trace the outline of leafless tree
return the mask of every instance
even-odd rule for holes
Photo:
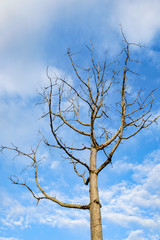
[[[76,78],[73,82],[58,76],[51,77],[47,68],[47,76],[50,82],[41,94],[43,100],[42,102],[48,106],[48,110],[41,118],[48,117],[50,124],[50,129],[54,139],[49,141],[43,134],[43,139],[47,146],[61,150],[65,154],[67,159],[72,163],[75,173],[82,179],[84,184],[89,186],[90,202],[86,205],[66,203],[48,194],[47,192],[40,184],[38,176],[38,161],[36,153],[38,148],[32,149],[30,153],[24,153],[15,146],[9,147],[2,146],[1,149],[9,149],[14,151],[21,156],[26,156],[31,159],[34,170],[34,178],[41,195],[37,195],[26,183],[12,177],[10,179],[13,184],[25,186],[37,200],[37,204],[41,199],[47,199],[64,207],[69,208],[82,209],[90,211],[90,220],[91,240],[102,240],[101,205],[99,198],[98,185],[97,180],[98,176],[103,169],[112,162],[113,156],[120,143],[133,137],[143,129],[147,128],[159,118],[159,116],[154,117],[152,114],[152,105],[154,100],[153,89],[145,98],[141,91],[133,94],[129,93],[128,88],[128,81],[130,74],[136,74],[129,66],[133,61],[130,55],[130,46],[135,44],[128,42],[122,32],[124,43],[124,47],[120,55],[121,63],[116,60],[108,63],[107,52],[102,65],[96,62],[94,56],[92,42],[90,48],[87,46],[90,56],[90,65],[86,68],[78,66],[75,62],[74,56],[69,49],[67,53]],[[62,138],[64,128],[74,138],[74,134],[79,135],[79,142],[69,143],[66,138]],[[89,161],[84,161],[80,156],[82,151],[91,153]],[[97,154],[101,150],[105,156],[100,160],[97,159]],[[111,126],[114,126],[114,130],[111,131]],[[85,172],[80,172],[83,167]]]

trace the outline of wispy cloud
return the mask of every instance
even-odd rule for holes
[[[2,197],[3,213],[0,221],[3,226],[6,226],[12,229],[16,227],[18,227],[22,229],[27,228],[31,226],[31,224],[46,224],[52,226],[52,227],[56,226],[61,227],[69,227],[73,228],[77,226],[81,227],[82,226],[86,226],[86,228],[89,224],[88,220],[89,214],[88,212],[84,213],[66,209],[62,210],[57,207],[57,205],[53,204],[48,201],[42,202],[37,206],[30,205],[29,202],[29,198],[32,196],[27,195],[28,202],[27,206],[14,199],[10,196],[3,193]],[[31,203],[33,204],[32,200]],[[59,197],[57,194],[56,195]]]
[[[120,31],[119,24],[122,24],[126,35],[131,41],[140,42],[148,44],[160,30],[160,23],[159,10],[160,4],[158,0],[153,2],[149,0],[135,1],[125,0],[108,2],[102,1],[101,5],[97,0],[93,1],[89,0],[85,1],[77,1],[76,3],[72,0],[66,2],[64,0],[52,2],[48,0],[44,2],[40,0],[30,1],[32,0],[26,1],[14,0],[12,4],[9,0],[2,0],[0,4],[0,18],[1,36],[0,43],[1,55],[0,80],[1,92],[17,93],[23,96],[34,92],[38,85],[40,85],[44,82],[46,63],[44,59],[44,53],[49,35],[52,28],[57,25],[59,20],[65,21],[65,18],[72,22],[76,15],[77,26],[81,27],[81,21],[87,19],[89,14],[92,21],[92,32],[89,31],[88,22],[84,32],[91,32],[88,36],[88,41],[93,35],[96,36],[96,22],[101,22],[100,26],[101,39],[101,47],[106,47],[105,41],[107,41],[109,45],[114,43],[114,49],[119,42],[115,36],[118,32],[120,36]],[[109,33],[114,32],[115,34],[107,34],[107,28]],[[98,10],[95,13],[95,9],[100,9],[101,15]]]
[[[134,230],[130,231],[129,236],[126,238],[122,240],[136,240],[134,239],[143,240],[154,240],[159,239],[159,236],[158,235],[146,234],[142,231],[144,230],[137,230],[133,231]]]
[[[159,150],[149,155],[142,164],[133,165],[125,163],[125,167],[132,169],[132,177],[135,182],[124,181],[110,187],[106,190],[100,190],[100,196],[103,206],[102,210],[103,222],[106,225],[108,221],[129,229],[133,226],[140,229],[135,232],[131,232],[128,239],[132,239],[134,235],[143,236],[140,227],[151,231],[155,229],[159,231],[160,218],[158,214],[160,204],[159,185],[159,170],[160,164],[158,163],[159,159]],[[47,224],[47,225],[63,227],[69,225],[73,227],[78,225],[81,226],[87,226],[89,223],[88,219],[89,217],[89,212],[79,212],[72,210],[61,209],[56,205],[53,204],[51,209],[51,202],[41,202],[37,207],[33,206],[33,202],[29,201],[31,195],[27,195],[26,202],[27,198],[30,203],[26,206],[21,202],[23,199],[15,200],[3,193],[2,198],[2,203],[4,210],[4,214],[0,222],[9,227],[18,227],[25,228],[29,227],[31,223]],[[50,192],[51,195],[55,195],[65,201],[76,202],[88,202],[88,198],[86,188],[82,189],[74,187],[75,194],[73,199],[69,198],[60,192]],[[80,200],[79,196],[79,190],[82,196]]]
[[[106,190],[100,192],[101,197],[104,204],[102,213],[104,220],[111,221],[124,227],[129,227],[133,225],[139,225],[146,228],[150,227],[150,229],[158,229],[160,222],[160,218],[158,214],[160,203],[159,182],[159,169],[160,167],[158,155],[159,154],[159,150],[151,154],[146,158],[142,164],[132,164],[122,163],[122,168],[120,168],[123,174],[123,169],[128,169],[129,173],[134,181],[124,181],[118,184],[113,186]],[[117,164],[117,166],[121,166],[121,163]],[[114,167],[112,171],[116,171]]]
[[[12,237],[6,238],[8,237],[0,237],[0,240],[19,240],[19,239]]]
[[[122,0],[120,1],[113,1],[112,5],[111,22],[112,26],[118,28],[117,23],[122,24],[124,31],[128,38],[130,42],[139,42],[143,44],[147,44],[150,43],[158,32],[159,32],[160,26],[160,18],[159,14],[160,2],[157,0],[153,1],[149,0],[143,0],[139,1],[137,0],[133,1],[129,0]]]

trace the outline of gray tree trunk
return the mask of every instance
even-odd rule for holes
[[[99,201],[99,197],[97,181],[96,166],[97,154],[97,150],[94,148],[91,149],[90,164],[90,170],[91,168],[90,177],[90,224],[91,236],[91,240],[101,240],[103,239],[102,232],[101,213],[101,206]]]

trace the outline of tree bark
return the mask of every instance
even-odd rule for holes
[[[96,167],[97,155],[97,150],[94,148],[91,149],[90,162],[90,224],[91,236],[91,240],[103,240],[102,232],[101,213],[101,205],[99,201],[99,197],[97,179]]]

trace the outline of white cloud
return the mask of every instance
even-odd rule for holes
[[[66,2],[62,0],[60,1],[54,1],[46,0],[45,2],[41,0],[24,0],[23,2],[20,0],[13,0],[12,2],[8,0],[2,0],[0,3],[0,25],[2,33],[2,37],[0,41],[0,47],[3,48],[9,45],[14,47],[17,43],[20,44],[24,44],[24,42],[29,46],[27,43],[28,41],[34,43],[34,37],[43,39],[44,35],[52,23],[56,20],[59,15],[60,8]]]
[[[24,97],[28,96],[37,95],[37,94],[36,90],[40,88],[41,86],[48,85],[48,82],[46,77],[45,70],[46,66],[35,59],[36,60],[23,59],[19,56],[16,57],[20,59],[15,59],[14,61],[10,60],[9,60],[0,72],[0,86],[1,90],[0,91],[0,95],[7,95],[8,92],[11,96],[13,94],[17,94],[24,98]]]
[[[156,34],[159,32],[160,28],[160,18],[159,14],[160,4],[159,0],[140,0],[142,1],[137,0],[131,1],[133,0],[123,0],[119,1],[114,1],[112,7],[111,18],[111,22],[112,26],[117,28],[119,27],[117,23],[122,24],[125,33],[130,42],[140,42],[144,44],[148,44],[151,40],[152,41]]]
[[[148,240],[142,236],[144,235],[144,234],[142,230],[138,230],[134,231],[131,231],[128,237],[129,238],[123,239],[126,240],[136,240],[134,239],[143,240]]]
[[[130,163],[122,162],[122,166],[128,169],[129,173],[135,181],[137,183],[131,182],[126,182],[124,181],[118,184],[113,186],[106,190],[100,192],[101,197],[103,206],[102,215],[105,220],[113,222],[121,226],[130,228],[129,227],[134,225],[143,227],[147,229],[148,228],[152,230],[157,229],[158,232],[160,222],[160,218],[158,214],[160,207],[159,176],[159,167],[160,169],[159,160],[159,150],[158,150],[146,157],[146,159],[140,164],[135,165]],[[119,173],[124,173],[123,167],[119,169]],[[114,167],[112,171],[116,171]]]
[[[101,6],[97,0],[93,1],[89,0],[85,1],[77,1],[76,4],[73,0],[65,1],[54,1],[46,0],[45,2],[41,0],[33,0],[24,1],[16,0],[12,1],[6,0],[1,0],[0,5],[0,23],[1,35],[0,44],[1,54],[0,58],[2,63],[0,67],[0,94],[7,92],[12,93],[19,94],[22,96],[32,95],[35,93],[35,89],[46,81],[45,74],[46,63],[43,58],[43,52],[47,43],[47,37],[50,33],[52,27],[55,26],[62,17],[61,13],[63,10],[63,18],[68,17],[71,19],[75,16],[79,19],[86,19],[90,13],[94,35],[96,32],[96,24],[92,13],[99,7],[101,14],[96,10],[96,18],[101,19],[103,24],[100,29],[100,31],[104,32],[102,42],[109,38],[110,44],[114,42],[114,49],[118,38],[110,39],[110,34],[108,34],[106,39],[107,29],[109,25],[109,31],[120,31],[118,23],[122,23],[125,32],[128,38],[137,42],[149,43],[160,29],[160,23],[159,10],[160,4],[158,0],[153,1],[149,0],[136,1],[126,0],[107,2],[103,1]],[[81,27],[81,20],[76,23]],[[89,31],[87,29],[83,31]]]
[[[114,212],[117,211],[119,205],[117,205],[117,208],[110,211],[109,207],[105,207],[102,215],[106,220],[111,221],[121,226],[126,228],[130,228],[131,226],[138,225],[142,227],[149,228],[153,230],[154,229],[158,230],[159,229],[160,219],[159,217],[152,218],[141,216],[136,215],[136,211],[133,215],[129,215],[126,210],[122,213],[123,210],[120,206],[119,211],[121,212]],[[127,205],[124,206],[127,208]]]
[[[1,35],[0,44],[1,54],[0,58],[2,62],[0,69],[0,94],[5,94],[6,92],[10,94],[18,94],[22,96],[35,95],[37,88],[41,86],[45,81],[47,85],[48,84],[45,73],[46,65],[43,60],[43,48],[45,47],[47,34],[49,30],[53,23],[58,20],[60,9],[58,8],[64,8],[63,4],[66,5],[65,1],[52,1],[48,0],[44,2],[45,1],[33,0],[26,1],[14,0],[15,1],[2,0],[0,3],[0,23]],[[71,0],[66,4],[70,4]]]
[[[19,240],[19,239],[12,237],[6,238],[8,237],[0,237],[0,240]]]
[[[34,34],[40,33],[43,28],[43,32],[47,28],[48,29],[60,16],[63,9],[63,15],[67,15],[71,17],[71,15],[84,15],[81,13],[90,13],[94,10],[97,16],[97,11],[95,11],[95,7],[99,9],[104,8],[107,12],[106,17],[107,24],[111,25],[113,29],[114,28],[119,28],[118,24],[122,24],[126,33],[131,40],[135,40],[140,41],[147,43],[152,40],[158,30],[159,32],[160,24],[159,9],[160,5],[159,0],[143,0],[139,1],[137,0],[133,1],[131,0],[111,1],[102,1],[101,6],[97,0],[77,1],[76,3],[72,0],[67,1],[67,4],[65,0],[57,1],[52,1],[48,0],[44,1],[33,0],[24,1],[16,0],[11,2],[8,0],[1,0],[0,25],[3,30],[3,36],[1,45],[4,47],[5,44],[12,39],[13,35],[20,41],[27,40],[29,36],[33,33]]]
[[[30,1],[32,0],[27,1],[13,0],[15,1],[2,0],[0,3],[0,21],[1,35],[2,37],[0,41],[1,57],[3,63],[0,68],[0,94],[7,92],[12,93],[19,94],[24,97],[27,94],[34,94],[37,87],[37,81],[41,85],[43,78],[45,67],[39,58],[39,52],[42,50],[40,46],[41,43],[37,41],[38,38],[42,38],[43,34],[45,34],[45,27],[48,21],[47,14],[43,14],[49,9],[49,1],[45,1],[46,4],[43,4],[43,1]],[[42,33],[42,36],[39,34]]]
[[[52,161],[50,168],[52,169],[56,169],[59,165],[59,162],[57,161]]]
[[[152,176],[158,177],[159,168],[158,157],[159,151],[155,151],[146,158],[142,164],[129,166],[132,170],[132,175],[136,176],[136,184],[133,182],[126,182],[124,181],[110,187],[105,190],[100,190],[100,197],[102,204],[102,214],[104,226],[109,222],[129,229],[135,228],[139,229],[130,232],[128,238],[124,240],[131,240],[136,238],[144,240],[148,240],[152,239],[155,240],[153,232],[159,232],[160,218],[158,214],[160,203],[160,197],[158,188],[151,188],[150,184],[154,181]],[[28,203],[25,207],[23,203],[24,199],[23,195],[18,201],[2,192],[2,200],[3,214],[1,218],[1,223],[5,226],[12,228],[16,227],[27,228],[33,224],[46,224],[55,227],[55,226],[62,227],[89,227],[89,211],[78,211],[67,209],[61,209],[55,204],[48,201],[41,201],[37,207],[33,205],[35,201],[30,201],[31,195],[25,195],[25,199]],[[56,196],[63,201],[70,202],[88,203],[89,200],[88,195],[87,188],[80,188],[79,186],[75,186],[74,191],[75,191],[74,200],[58,191],[50,191],[49,194]],[[145,230],[146,235],[143,234],[142,229]],[[79,198],[80,191],[82,197]]]
[[[86,213],[70,209],[63,209],[59,208],[56,204],[52,203],[49,201],[40,201],[39,205],[37,206],[33,205],[36,201],[32,201],[32,197],[28,195],[25,195],[28,202],[26,206],[13,198],[13,196],[9,196],[4,191],[1,195],[3,212],[1,216],[0,222],[2,226],[6,226],[12,229],[16,227],[18,227],[22,229],[30,227],[33,224],[44,224],[49,225],[53,227],[55,226],[62,227],[68,227],[73,228],[78,226],[79,227],[88,227],[89,225],[88,219],[89,215],[89,214],[88,210]],[[59,198],[60,193],[55,195]],[[24,202],[23,198],[22,199]],[[32,205],[29,204],[31,203]]]
[[[136,240],[134,239],[143,240],[158,240],[159,238],[159,236],[157,235],[149,234],[145,234],[144,231],[140,230],[138,230],[132,231],[134,230],[130,231],[129,236],[126,238],[122,240]]]
[[[44,123],[45,121],[43,118],[40,122],[38,119],[41,115],[41,110],[40,112],[38,108],[34,108],[34,105],[30,103],[25,99],[21,98],[14,98],[10,97],[10,99],[6,97],[4,98],[0,98],[1,107],[0,111],[0,115],[3,116],[0,120],[1,130],[1,135],[0,139],[1,145],[8,145],[12,142],[16,145],[23,146],[21,145],[29,144],[29,149],[35,141],[37,141],[38,136],[37,135],[38,128],[43,128],[43,123],[46,126]]]
[[[79,219],[72,219],[67,217],[65,218],[59,218],[58,221],[58,226],[62,227],[66,226],[67,227],[73,228],[80,227],[89,227],[89,221],[88,223],[87,219],[83,218]]]

